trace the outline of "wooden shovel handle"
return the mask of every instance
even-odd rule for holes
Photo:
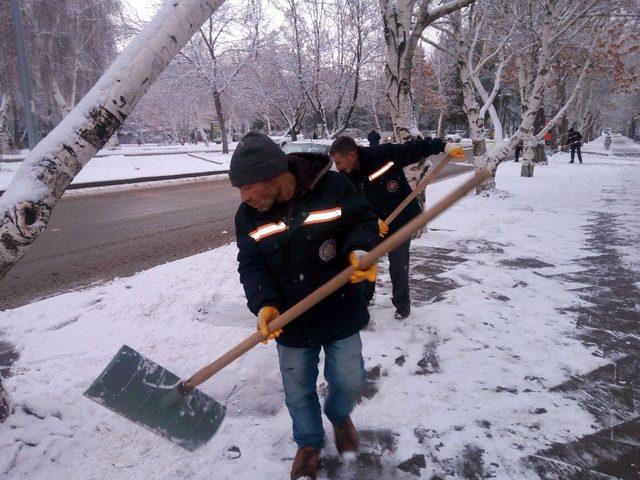
[[[482,170],[466,181],[430,208],[415,218],[379,244],[360,259],[361,268],[365,269],[376,263],[379,258],[401,245],[427,224],[484,181],[489,175],[488,171]],[[271,332],[280,329],[347,283],[354,271],[354,267],[348,267],[268,324]],[[208,365],[202,368],[183,383],[183,387],[188,390],[192,389],[204,382],[223,368],[265,339],[261,333],[256,332],[251,335]]]
[[[433,168],[427,174],[416,186],[413,190],[392,212],[384,221],[388,225],[397,218],[397,217],[411,201],[417,197],[427,186],[442,170],[452,159],[451,155],[447,155]]]

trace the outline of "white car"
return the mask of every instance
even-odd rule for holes
[[[446,142],[457,143],[461,142],[462,138],[460,134],[456,133],[446,133],[445,136],[445,140]]]

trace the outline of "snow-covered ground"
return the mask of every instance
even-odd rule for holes
[[[148,177],[167,176],[190,173],[199,173],[228,170],[231,153],[212,152],[182,153],[168,154],[166,147],[164,152],[149,149],[149,156],[128,156],[124,154],[130,150],[138,152],[144,147],[134,150],[132,146],[130,149],[124,148],[122,152],[103,157],[93,157],[73,180],[71,184],[76,184]],[[17,162],[0,162],[0,190],[5,190],[21,164]],[[191,152],[196,150],[182,146],[183,151]]]
[[[578,285],[545,274],[576,271],[575,257],[591,256],[583,228],[590,212],[615,208],[637,235],[640,229],[634,202],[608,202],[621,189],[639,201],[640,158],[585,155],[585,165],[568,165],[568,153],[555,154],[547,166],[537,166],[534,179],[520,178],[520,164],[506,163],[498,168],[497,193],[468,197],[432,223],[428,234],[412,244],[414,268],[436,247],[465,259],[439,276],[459,285],[434,302],[415,302],[411,318],[401,322],[393,319],[388,275],[384,261],[370,326],[363,334],[366,369],[381,372],[373,394],[355,409],[353,417],[356,427],[390,439],[387,446],[377,445],[383,462],[394,468],[394,478],[413,478],[394,467],[418,453],[426,456],[422,477],[454,478],[466,454],[481,451],[484,471],[501,480],[538,478],[521,461],[553,441],[565,441],[591,432],[593,418],[574,401],[549,389],[574,374],[588,372],[606,361],[574,337],[575,316],[557,309],[584,304],[573,289]],[[0,429],[0,477],[15,479],[287,479],[294,450],[273,342],[259,346],[201,386],[203,391],[229,407],[221,429],[207,445],[191,454],[86,399],[82,394],[124,343],[181,376],[188,376],[254,331],[254,320],[248,312],[236,270],[236,248],[233,244],[79,292],[73,292],[0,313],[4,338],[17,346],[20,356],[5,384],[15,403],[14,412]],[[427,196],[429,203],[462,181],[459,177],[431,186]],[[335,457],[330,426],[325,419],[328,435],[323,456]],[[624,251],[630,266],[639,266],[638,249]],[[524,269],[508,266],[535,261],[548,263]],[[413,269],[415,296],[420,284],[420,273]],[[391,478],[382,474],[360,478]]]

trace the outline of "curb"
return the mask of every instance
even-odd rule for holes
[[[205,176],[209,176],[221,174],[228,174],[230,170],[220,170],[216,171],[210,171],[180,174],[165,176],[154,176],[111,180],[73,184],[69,185],[66,190],[74,190],[88,188],[119,185],[141,183],[168,180],[190,178]],[[5,190],[0,190],[0,197],[4,194]]]

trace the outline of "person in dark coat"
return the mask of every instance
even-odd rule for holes
[[[569,128],[567,138],[567,145],[570,146],[571,158],[570,163],[574,163],[574,158],[576,151],[578,157],[579,163],[582,164],[581,149],[582,139],[582,135],[577,131],[572,128]]]
[[[378,146],[380,143],[381,137],[379,133],[375,130],[373,130],[368,134],[367,139],[369,142],[369,146]]]
[[[429,138],[407,142],[403,144],[385,144],[374,147],[359,147],[351,137],[340,136],[330,146],[330,154],[338,170],[348,175],[357,187],[371,204],[374,212],[380,219],[381,235],[397,230],[421,213],[421,208],[414,198],[388,227],[383,221],[412,191],[403,171],[404,167],[416,163],[427,156],[444,152],[458,158],[465,158],[465,153],[460,145]],[[402,319],[408,317],[410,313],[409,271],[410,241],[408,241],[389,254],[389,267],[392,284],[392,302],[396,309],[395,318]],[[375,285],[371,285],[367,296],[369,300],[373,297]]]
[[[514,154],[515,159],[514,162],[517,163],[519,162],[519,158],[522,153],[523,147],[523,141],[521,141],[516,145],[515,149]]]
[[[323,410],[334,426],[336,448],[340,454],[357,451],[358,435],[349,416],[364,384],[365,375],[360,330],[370,321],[362,281],[375,282],[376,265],[362,271],[358,260],[379,242],[377,219],[370,206],[345,175],[330,170],[331,160],[327,155],[311,153],[284,154],[270,138],[252,131],[243,137],[231,159],[229,176],[233,186],[239,188],[242,201],[235,218],[240,279],[246,295],[249,309],[258,317],[257,328],[266,339],[276,339],[286,403],[293,422],[293,437],[299,447],[291,471],[291,479],[307,477],[315,479],[320,449],[324,447],[324,432],[316,386],[320,351],[325,353],[324,375],[330,389]],[[356,269],[349,282],[278,331],[269,330],[269,323],[350,265]]]

